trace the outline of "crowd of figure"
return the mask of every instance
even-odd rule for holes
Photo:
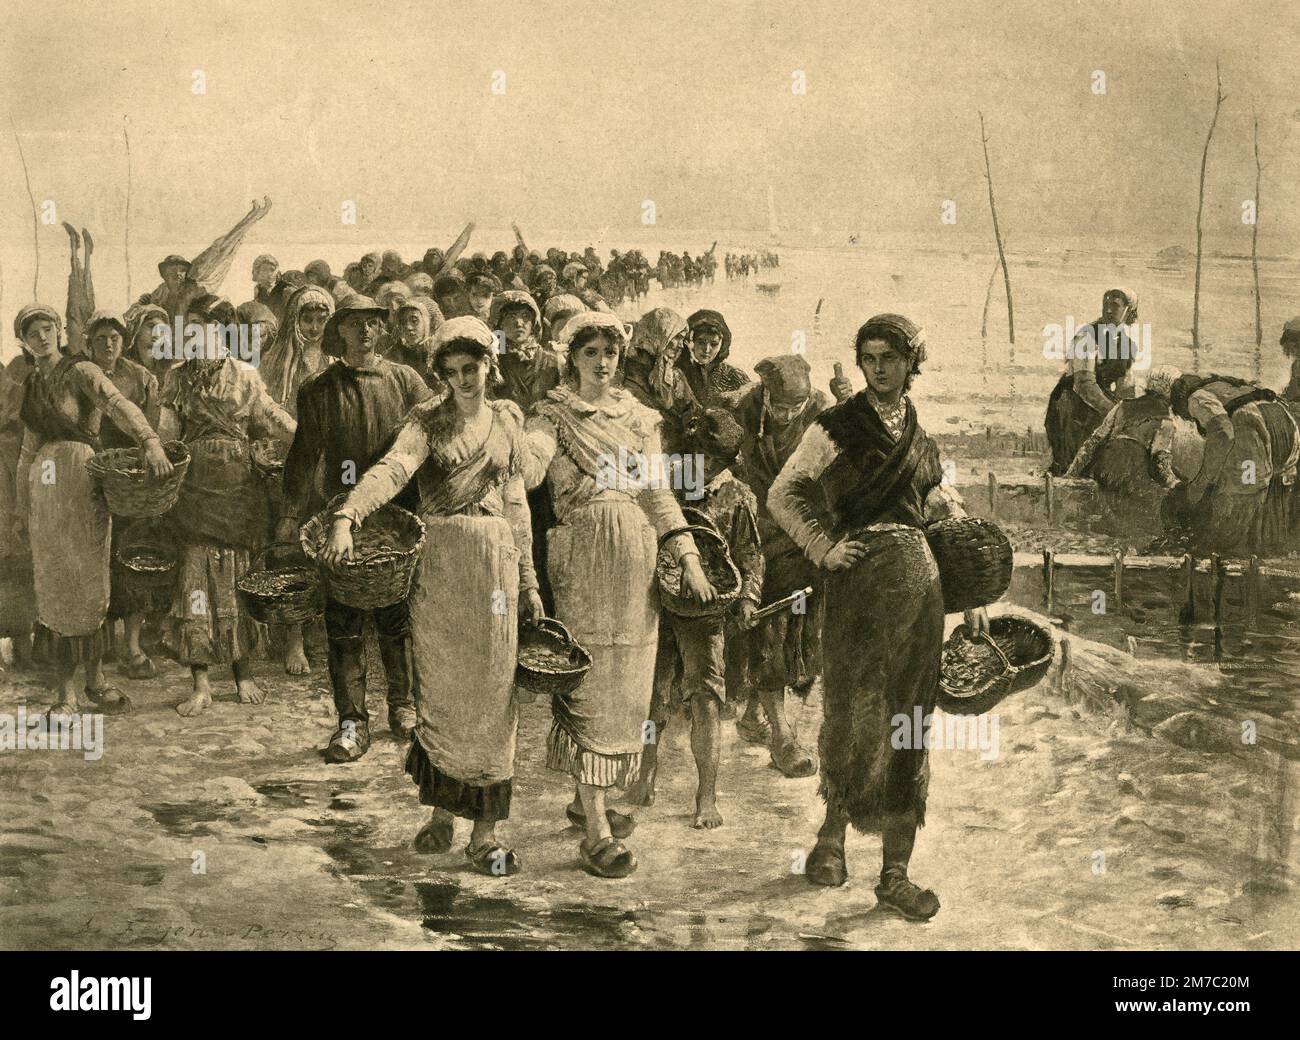
[[[1130,289],[1114,288],[1104,294],[1101,317],[1078,331],[1067,368],[1049,399],[1046,422],[1054,475],[1091,478],[1098,484],[1104,511],[1128,531],[1154,524],[1164,529],[1158,543],[1205,555],[1280,557],[1300,552],[1300,501],[1295,492],[1300,440],[1300,317],[1286,323],[1279,343],[1292,364],[1290,382],[1280,393],[1252,381],[1223,374],[1182,373],[1168,366],[1152,366],[1139,393],[1133,327],[1138,319],[1137,296]],[[1179,451],[1180,435],[1189,443]]]
[[[724,258],[724,269],[728,280],[747,278],[752,273],[756,273],[760,270],[771,269],[779,266],[780,260],[779,254],[769,251],[759,253],[734,254],[727,253]]]
[[[122,313],[93,309],[90,236],[68,230],[74,254],[66,318],[40,302],[23,307],[13,324],[23,352],[4,372],[4,508],[12,532],[0,600],[20,664],[37,654],[58,673],[55,712],[129,712],[130,697],[109,683],[103,662],[123,618],[125,675],[143,679],[155,673],[140,633],[159,631],[164,651],[189,668],[193,685],[176,710],[194,716],[212,704],[212,668],[229,665],[241,703],[264,699],[251,664],[261,633],[235,590],[267,546],[294,544],[307,519],[325,517],[319,565],[335,568],[354,555],[354,532],[389,501],[421,517],[427,531],[410,597],[371,612],[324,600],[325,658],[339,725],[322,754],[332,763],[356,762],[371,746],[365,631],[373,624],[385,680],[388,729],[411,746],[405,766],[433,814],[414,841],[426,853],[450,849],[455,817],[473,821],[466,853],[477,870],[510,875],[522,865],[495,830],[510,810],[521,693],[514,687],[519,626],[545,616],[560,619],[593,660],[579,689],[553,697],[545,763],[575,784],[566,819],[586,832],[577,854],[589,872],[623,878],[637,867],[626,840],[636,820],[606,801],[622,789],[632,805],[653,805],[661,737],[679,711],[688,717],[698,775],[695,826],[722,826],[717,797],[721,720],[733,717],[743,739],[766,745],[781,776],[821,776],[827,814],[806,869],[811,882],[842,885],[846,826],[883,835],[879,900],[915,920],[937,913],[938,898],[909,881],[906,869],[926,804],[926,748],[891,743],[890,718],[934,709],[944,617],[937,573],[923,527],[962,511],[906,393],[925,358],[925,334],[904,316],[879,314],[861,327],[851,350],[867,386],[859,392],[838,372],[829,397],[811,386],[809,364],[795,353],[762,359],[751,376],[728,362],[732,331],[719,311],[651,309],[630,327],[610,311],[599,260],[517,251],[450,264],[434,250],[411,269],[394,253],[368,254],[337,278],[318,260],[296,277],[265,255],[254,264],[254,296],[237,307],[214,292],[233,239],[225,235],[198,263],[168,256],[160,265],[163,284]],[[178,440],[190,455],[177,506],[157,522],[112,518],[86,464],[105,445],[136,446],[154,478],[173,471],[162,442]],[[705,607],[717,597],[690,526],[720,535],[741,576],[741,593],[726,613],[686,617],[660,610],[655,568],[664,554],[680,569],[682,593]],[[220,353],[177,360],[157,357],[158,327],[177,317],[202,326],[255,323],[264,344],[259,367]],[[177,564],[170,589],[141,591],[125,584],[113,547],[143,534],[174,543]],[[703,484],[692,497],[675,481],[647,484],[631,471],[643,459],[689,457],[703,462]],[[822,674],[826,717],[816,751],[803,745],[786,709],[786,697],[803,697]],[[291,674],[310,670],[301,626],[285,626],[269,636]],[[285,455],[279,477],[253,465],[254,446],[271,440]],[[756,621],[759,608],[810,588],[791,608]],[[632,252],[617,268],[640,269]]]

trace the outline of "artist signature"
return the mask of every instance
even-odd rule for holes
[[[217,940],[234,941],[249,949],[289,946],[299,948],[334,949],[339,945],[338,936],[327,932],[273,927],[265,923],[224,922],[219,925],[172,924],[166,921],[132,918],[125,921],[106,922],[97,920],[98,915],[92,914],[82,926],[81,931],[123,945],[150,947],[165,947],[190,941],[201,942]]]

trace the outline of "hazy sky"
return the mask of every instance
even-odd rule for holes
[[[1212,107],[1216,55],[1227,96],[1211,153],[1206,214],[1214,248],[1249,250],[1240,203],[1255,194],[1250,122],[1252,98],[1259,107],[1264,164],[1261,251],[1300,252],[1294,177],[1300,166],[1300,4],[1293,2],[867,2],[705,3],[700,0],[580,3],[318,2],[4,2],[6,60],[0,66],[0,94],[22,137],[37,199],[53,198],[64,218],[117,238],[125,202],[124,117],[133,146],[132,235],[193,253],[264,193],[276,203],[257,235],[275,241],[325,240],[342,234],[341,203],[356,200],[363,244],[461,226],[463,221],[544,229],[639,228],[642,200],[654,200],[660,229],[767,228],[767,185],[772,184],[783,229],[839,237],[882,230],[935,232],[943,199],[955,199],[961,232],[988,235],[988,218],[976,110],[986,113],[999,209],[1011,237],[1107,234],[1191,246],[1201,146]],[[0,228],[10,251],[31,233],[31,214],[13,137],[6,129],[0,151]],[[1108,77],[1104,96],[1091,92],[1094,69]],[[62,249],[62,232],[41,229],[51,249]],[[194,69],[206,76],[206,94],[192,93]],[[796,69],[806,76],[806,95],[791,91]],[[491,92],[497,70],[505,74],[505,94]]]

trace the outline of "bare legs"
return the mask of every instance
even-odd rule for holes
[[[193,692],[191,696],[176,706],[176,711],[185,718],[199,714],[212,705],[212,695],[207,665],[191,665]],[[265,695],[252,677],[252,666],[245,657],[233,661],[232,668],[239,700],[242,704],[258,704],[263,702]]]

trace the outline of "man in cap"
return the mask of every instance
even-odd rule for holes
[[[276,537],[291,541],[305,515],[319,467],[326,498],[350,491],[367,468],[382,456],[406,413],[433,395],[420,375],[410,368],[376,355],[387,311],[368,297],[354,295],[341,302],[325,327],[322,350],[329,356],[341,358],[299,389],[297,400],[298,428],[284,466],[284,510]],[[340,725],[324,752],[327,762],[351,762],[365,754],[370,744],[369,717],[365,703],[366,679],[363,628],[367,615],[373,615],[388,686],[388,722],[393,734],[404,741],[413,731],[415,716],[409,656],[409,615],[406,600],[371,612],[326,599],[325,615],[329,671]]]

